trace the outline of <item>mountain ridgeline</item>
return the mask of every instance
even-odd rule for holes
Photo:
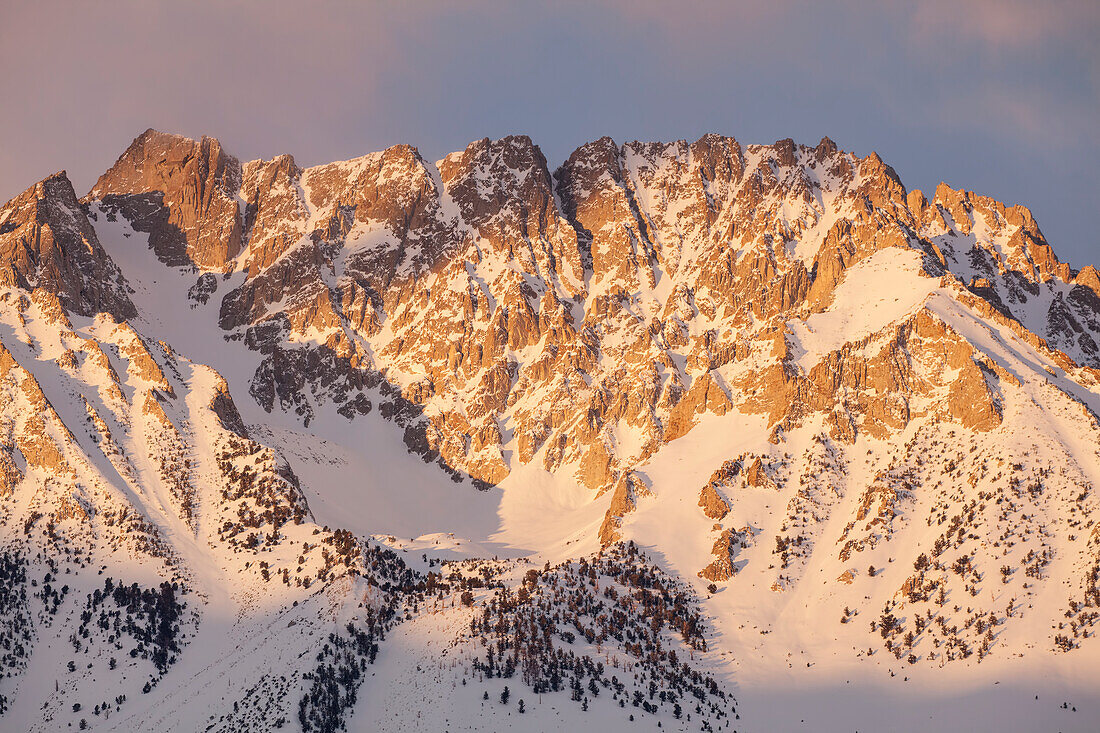
[[[599,715],[627,730],[637,716],[683,730],[727,730],[740,718],[732,689],[759,668],[788,668],[800,624],[828,625],[832,640],[811,664],[930,674],[988,664],[1011,675],[1023,653],[1055,665],[1096,659],[1095,624],[1100,615],[1100,497],[1100,275],[1060,262],[1029,210],[941,184],[931,196],[907,188],[884,160],[842,151],[833,143],[749,145],[717,135],[670,143],[588,142],[554,170],[527,136],[479,140],[433,164],[405,144],[350,160],[302,169],[290,155],[241,163],[212,138],[192,139],[146,130],[80,200],[61,171],[0,207],[0,581],[0,720],[37,730],[76,727],[230,730],[407,727],[412,713],[371,694],[382,679],[408,687],[400,661],[444,637],[426,694],[452,696],[446,723],[496,728],[525,691],[533,727],[563,724],[551,715]],[[427,508],[440,497],[468,509],[446,527]],[[423,535],[399,541],[386,516]],[[540,701],[557,693],[568,714]]]

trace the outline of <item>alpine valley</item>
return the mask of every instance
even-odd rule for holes
[[[478,141],[433,163],[405,144],[346,161],[302,169],[290,155],[242,163],[214,140],[145,131],[82,198],[60,171],[0,207],[0,729],[39,731],[443,731],[1100,730],[1100,273],[1060,262],[1029,210],[941,184],[932,195],[908,189],[883,159],[841,151],[834,143],[750,145],[717,135],[669,143],[588,142],[554,170],[527,136]]]

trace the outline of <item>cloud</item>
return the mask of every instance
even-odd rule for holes
[[[1088,35],[1094,38],[1100,22],[1100,6],[1093,0],[1046,0],[1042,3],[1031,0],[927,0],[912,5],[912,28],[918,38],[926,41],[940,35],[945,34],[976,41],[996,49],[1043,47],[1067,38]],[[1092,43],[1081,46],[1084,52],[1096,55],[1096,45]]]

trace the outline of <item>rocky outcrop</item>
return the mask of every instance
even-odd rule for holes
[[[1070,281],[1070,269],[1067,263],[1060,262],[1041,232],[1030,210],[1023,206],[1007,206],[993,199],[962,190],[954,190],[942,182],[936,189],[935,201],[952,219],[955,227],[964,234],[971,234],[976,226],[988,227],[1005,236],[1005,247],[987,250],[1000,269],[1018,271],[1033,281],[1045,281],[1055,278],[1063,282]]]
[[[724,582],[733,578],[737,573],[739,569],[735,562],[735,558],[741,549],[751,544],[752,532],[747,526],[739,530],[723,529],[712,547],[712,555],[715,559],[698,573],[699,577],[715,582]]]
[[[133,317],[136,311],[129,297],[129,288],[119,269],[104,250],[64,171],[61,171],[32,186],[0,208],[0,286],[30,290],[37,288],[55,294],[66,309],[73,313],[86,316],[106,312],[119,319]]]
[[[777,488],[777,484],[768,473],[761,457],[756,456],[744,473],[746,485],[754,488],[767,489],[773,489]]]
[[[707,518],[715,520],[722,520],[730,510],[730,504],[722,494],[729,494],[735,487],[735,482],[741,470],[742,463],[741,459],[733,459],[725,461],[718,469],[713,472],[708,481],[701,491],[698,504]]]
[[[620,528],[625,515],[634,510],[638,499],[650,495],[649,490],[644,481],[636,474],[632,472],[621,475],[612,489],[612,499],[598,534],[601,546],[605,547],[617,541],[621,538]]]
[[[716,483],[712,480],[701,490],[698,505],[703,508],[704,515],[710,519],[719,520],[723,519],[729,511],[730,508],[728,502],[720,496],[716,487]]]
[[[526,136],[510,136],[494,141],[485,139],[471,143],[464,151],[452,154],[440,161],[439,173],[448,196],[459,208],[461,221],[506,261],[515,261],[523,270],[543,280],[559,284],[566,295],[573,296],[583,291],[585,275],[575,229],[559,210],[554,196],[553,181],[541,150]]]
[[[175,266],[193,265],[203,269],[225,270],[241,250],[243,224],[237,201],[242,181],[242,170],[238,160],[224,151],[216,139],[205,137],[198,141],[149,129],[135,139],[110,170],[102,175],[84,200],[101,202],[108,211],[124,216],[137,231],[149,232],[149,245],[164,263]]]
[[[726,392],[707,371],[693,380],[691,387],[670,411],[667,429],[663,437],[667,441],[673,440],[687,433],[696,425],[696,415],[707,412],[719,415],[724,414],[733,406]]]
[[[1100,275],[1092,265],[1087,265],[1075,276],[1074,283],[1083,287],[1088,288],[1095,296],[1100,297]]]

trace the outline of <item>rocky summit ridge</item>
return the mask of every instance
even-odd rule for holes
[[[1024,648],[1097,659],[1092,629],[1100,611],[1100,541],[1093,484],[1100,476],[1100,276],[1060,261],[1029,210],[940,184],[932,196],[907,187],[876,153],[861,157],[832,143],[751,145],[711,133],[691,143],[587,142],[554,170],[528,136],[482,139],[432,164],[407,144],[342,162],[301,168],[290,154],[242,163],[211,137],[196,141],[147,129],[79,201],[64,172],[43,180],[0,208],[0,465],[0,529],[6,578],[32,578],[22,594],[0,595],[0,649],[12,656],[9,676],[0,680],[0,711],[38,728],[79,719],[73,697],[99,693],[116,669],[92,673],[126,633],[138,641],[125,668],[152,681],[135,695],[179,711],[176,688],[211,702],[215,730],[291,724],[326,731],[364,714],[355,697],[384,637],[396,627],[448,634],[464,654],[454,666],[493,680],[497,662],[471,651],[492,625],[549,624],[563,587],[600,577],[592,607],[656,584],[663,592],[658,618],[697,618],[677,631],[681,658],[713,647],[742,659],[778,660],[811,607],[837,627],[832,651],[860,668],[1004,665]],[[616,639],[595,613],[567,634],[612,646],[664,686],[701,672],[638,646],[673,644],[654,630]],[[100,640],[86,628],[108,596],[92,567],[150,592],[149,630],[116,630],[105,606]],[[64,689],[22,705],[17,700],[54,663],[41,645],[71,634],[92,667],[68,670]],[[730,722],[723,678],[740,685],[749,667],[706,661],[720,671],[691,729]],[[241,644],[270,660],[271,675],[198,653],[195,637]],[[517,663],[552,670],[564,646],[495,636]],[[645,703],[591,669],[591,684],[672,726],[675,696]],[[209,696],[210,671],[246,680],[227,704]],[[420,530],[414,559],[375,511]],[[138,717],[147,707],[110,696],[91,722],[109,728],[106,710]],[[315,667],[298,662],[319,633],[330,638]],[[444,527],[429,504],[470,505]],[[278,619],[282,648],[268,647],[256,634]],[[530,671],[526,682],[539,691],[556,691],[553,680]],[[67,612],[59,572],[80,589]],[[525,560],[501,561],[485,548],[506,549]],[[570,675],[591,663],[579,650]],[[328,669],[348,670],[331,688]]]
[[[825,413],[833,438],[850,441],[860,429],[878,435],[908,425],[914,392],[930,393],[948,385],[933,374],[918,383],[897,371],[899,339],[934,338],[958,353],[936,369],[963,370],[932,410],[987,429],[999,421],[998,407],[979,358],[930,312],[913,311],[895,339],[874,355],[835,342],[835,349],[807,355],[796,325],[828,310],[847,271],[875,259],[911,273],[916,288],[943,290],[1035,335],[1085,368],[1100,365],[1095,271],[1073,272],[1056,257],[1029,211],[940,185],[933,200],[904,188],[896,173],[875,154],[860,159],[825,139],[812,149],[786,140],[770,146],[743,146],[734,139],[708,135],[695,142],[614,144],[608,137],[580,147],[552,175],[539,148],[526,136],[478,141],[432,166],[406,145],[346,162],[300,169],[289,155],[241,165],[211,139],[196,142],[148,131],[138,138],[84,200],[125,216],[140,230],[150,217],[179,222],[187,245],[164,251],[154,230],[150,245],[168,265],[184,254],[206,274],[238,267],[244,281],[220,295],[219,325],[267,355],[248,388],[264,407],[296,410],[307,422],[318,401],[336,403],[347,416],[370,408],[369,388],[381,388],[411,448],[487,486],[503,480],[513,463],[539,462],[550,473],[576,463],[578,479],[596,492],[617,489],[616,507],[629,502],[621,478],[665,443],[688,433],[701,412],[721,414],[732,407],[767,415],[772,431],[785,430],[811,412]],[[165,199],[159,214],[131,214],[125,201],[159,187]],[[633,454],[615,445],[617,425],[636,434]]]

